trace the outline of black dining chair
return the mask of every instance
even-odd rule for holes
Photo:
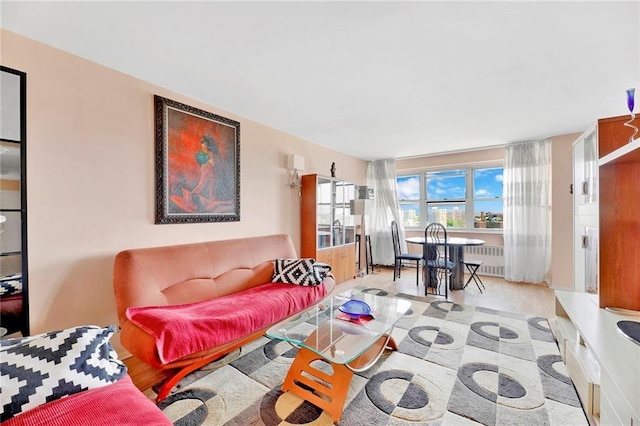
[[[425,260],[424,275],[425,273],[425,294],[430,294],[448,297],[448,292],[454,268],[454,263],[449,258],[449,251],[446,228],[441,223],[430,223],[425,230],[425,237],[424,252],[423,256]],[[442,286],[444,283],[444,295],[442,292]],[[433,293],[428,293],[431,287]]]
[[[394,252],[394,281],[396,280],[396,276],[400,279],[400,272],[404,261],[416,261],[416,285],[419,286],[420,268],[420,264],[423,258],[422,254],[404,253],[401,250],[398,223],[395,220],[391,222],[392,237]]]

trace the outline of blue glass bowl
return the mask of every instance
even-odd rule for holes
[[[357,319],[363,315],[371,315],[371,307],[366,303],[362,301],[358,300],[349,300],[339,307],[340,311],[347,314],[351,316],[352,319]]]

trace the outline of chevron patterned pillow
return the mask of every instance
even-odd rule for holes
[[[0,380],[2,387],[0,398],[0,421],[5,421],[23,412],[59,398],[86,390],[105,386],[115,382],[127,374],[126,366],[118,358],[109,341],[116,329],[112,325],[105,328],[94,326],[83,326],[21,338],[0,340]]]
[[[304,286],[316,286],[322,283],[331,270],[329,265],[322,263],[316,263],[315,259],[309,258],[301,259],[275,259],[274,272],[272,282],[294,284]]]

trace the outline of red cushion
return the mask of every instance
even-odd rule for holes
[[[82,392],[50,402],[27,411],[12,418],[2,423],[2,426],[93,426],[116,425],[122,426],[145,425],[172,425],[172,423],[154,403],[135,387],[129,376],[125,377],[113,384],[103,387]]]
[[[268,283],[244,291],[206,301],[182,305],[138,307],[128,308],[126,312],[127,318],[151,336],[155,341],[159,359],[164,363],[169,363],[194,353],[219,346],[250,334],[299,312],[321,300],[326,296],[325,286],[306,287],[288,284]]]

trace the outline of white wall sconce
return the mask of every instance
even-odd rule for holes
[[[299,172],[303,170],[305,165],[305,160],[303,156],[296,154],[289,154],[287,157],[287,165],[290,174],[289,183],[290,188],[293,188],[297,186],[301,186],[301,180]]]

